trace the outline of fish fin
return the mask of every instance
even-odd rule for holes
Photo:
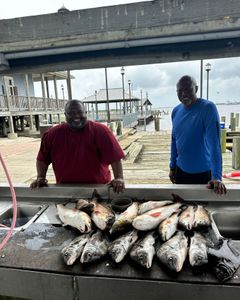
[[[175,202],[181,202],[182,203],[186,201],[178,195],[173,193],[171,194],[173,198],[174,203]]]
[[[92,200],[95,199],[100,200],[101,199],[100,195],[96,189],[95,188],[92,194]]]

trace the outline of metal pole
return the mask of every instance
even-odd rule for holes
[[[141,93],[141,116],[143,113],[143,103],[142,94],[142,90],[140,91]]]
[[[131,95],[131,82],[132,81],[128,80],[129,89],[129,93],[130,107],[130,112],[132,112],[132,108]]]
[[[71,81],[71,77],[70,70],[68,70],[67,73],[67,85],[68,99],[71,100],[72,100],[72,94]]]
[[[203,61],[201,58],[200,63],[200,98],[202,98],[203,83]]]
[[[106,92],[107,108],[107,123],[110,123],[111,119],[110,121],[110,117],[109,102],[109,98],[108,87],[107,72],[107,68],[105,68],[105,74],[106,88]]]
[[[122,85],[123,99],[123,113],[125,116],[126,112],[125,99],[125,94],[124,81],[124,77],[125,71],[123,66],[121,69],[122,81]]]
[[[209,98],[209,70],[207,70],[207,101]]]
[[[95,106],[96,114],[96,118],[94,119],[98,120],[98,109],[97,96],[97,92],[95,89]]]

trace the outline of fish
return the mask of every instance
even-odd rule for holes
[[[82,252],[80,260],[81,263],[89,263],[95,261],[99,259],[107,254],[109,242],[108,241],[100,230],[96,230],[98,231],[92,235],[87,242]]]
[[[179,212],[176,212],[169,217],[165,219],[165,220],[161,222],[158,228],[158,231],[160,236],[162,240],[162,241],[166,241],[170,239],[174,234],[177,230],[178,221],[179,217]]]
[[[231,240],[223,238],[219,239],[218,244],[213,247],[209,247],[208,251],[209,257],[209,262],[210,260],[212,267],[213,265],[213,270],[218,280],[222,282],[226,282],[227,280],[231,279],[238,269],[240,265],[240,255],[239,251],[236,250],[232,244]]]
[[[137,240],[138,238],[138,234],[136,230],[133,230],[123,235],[112,242],[111,242],[109,246],[108,251],[113,260],[117,263],[121,262]]]
[[[196,232],[195,231],[193,236],[192,236],[190,240],[189,255],[189,261],[191,266],[200,266],[208,263],[208,252],[207,241],[200,233]]]
[[[193,224],[192,228],[193,227],[195,229],[200,229],[205,227],[209,227],[211,224],[211,220],[210,216],[208,212],[203,206],[199,205],[197,205],[197,208],[195,212]]]
[[[110,208],[98,203],[96,200],[92,200],[94,201],[92,202],[94,206],[91,216],[91,218],[94,223],[97,227],[98,228],[103,231],[111,227],[115,220],[115,214]]]
[[[84,212],[80,211],[76,209],[68,208],[62,204],[58,204],[57,207],[57,209],[58,215],[60,219],[64,224],[65,226],[68,225],[78,229],[81,233],[86,233],[91,231],[91,220],[89,216]]]
[[[71,241],[69,245],[65,246],[62,250],[61,253],[66,264],[69,265],[73,265],[73,264],[80,256],[82,252],[85,245],[90,237],[91,233],[85,233],[87,234],[82,234],[82,235],[77,237],[73,240]]]
[[[191,230],[193,226],[194,218],[195,214],[196,206],[192,205],[190,205],[180,214],[178,224],[181,229],[186,230]]]
[[[140,215],[148,211],[173,203],[173,201],[167,200],[165,201],[148,201],[143,203],[139,205],[138,215]]]
[[[131,225],[133,220],[134,220],[138,213],[138,204],[139,203],[135,202],[130,206],[126,209],[126,210],[122,212],[112,226],[109,232],[112,234],[123,230],[130,225]]]
[[[75,208],[79,210],[83,211],[87,213],[91,213],[93,210],[94,206],[95,205],[88,200],[84,199],[77,199],[76,202],[77,200]]]
[[[143,231],[150,230],[151,230],[157,227],[160,223],[179,209],[182,204],[180,203],[176,203],[169,205],[165,206],[152,210],[149,211],[143,214],[138,216],[133,220],[132,224],[135,229]]]
[[[155,254],[155,249],[154,245],[156,240],[156,234],[153,233],[155,232],[150,232],[143,238],[134,245],[130,252],[130,257],[135,261],[144,267],[149,268],[151,268],[152,264],[152,261]]]
[[[158,259],[172,271],[176,272],[180,272],[182,268],[188,252],[188,239],[185,235],[183,231],[178,231],[173,237],[160,246],[157,252],[157,255]]]

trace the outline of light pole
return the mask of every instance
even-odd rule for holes
[[[207,73],[207,101],[209,98],[209,73],[211,70],[211,64],[209,63],[208,62],[205,66],[205,70]]]
[[[132,112],[132,108],[131,97],[131,80],[128,80],[129,89],[129,93],[130,107],[130,112]]]
[[[109,96],[108,85],[107,68],[105,66],[105,73],[106,89],[106,96],[107,112],[107,122],[109,125],[111,121],[110,116],[109,100]]]
[[[97,96],[97,92],[95,89],[95,106],[96,114],[95,118],[98,122],[99,117],[98,119],[98,109]]]
[[[64,91],[64,87],[62,83],[61,87],[62,93],[62,97],[64,101],[65,98]]]
[[[124,79],[125,71],[124,67],[121,68],[122,82],[122,86],[123,100],[123,112],[124,116],[126,114],[125,99],[125,94],[124,83]]]

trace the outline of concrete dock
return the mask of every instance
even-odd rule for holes
[[[165,131],[155,132],[132,132],[128,130],[124,130],[123,136],[120,140],[121,145],[127,155],[125,160],[123,161],[124,175],[126,184],[161,184],[170,183],[168,176],[169,170],[170,142],[170,133]],[[0,138],[0,150],[6,164],[12,180],[14,184],[25,183],[30,184],[36,177],[35,162],[40,143],[40,138],[26,137],[18,137],[18,139],[12,140],[5,138]],[[227,173],[237,171],[232,169],[232,155],[230,151],[223,154],[223,173]],[[52,170],[50,166],[47,178],[50,183],[55,183],[55,178]],[[6,183],[7,181],[1,166],[0,169],[0,183]],[[230,179],[222,179],[226,183],[240,183],[240,178]]]

